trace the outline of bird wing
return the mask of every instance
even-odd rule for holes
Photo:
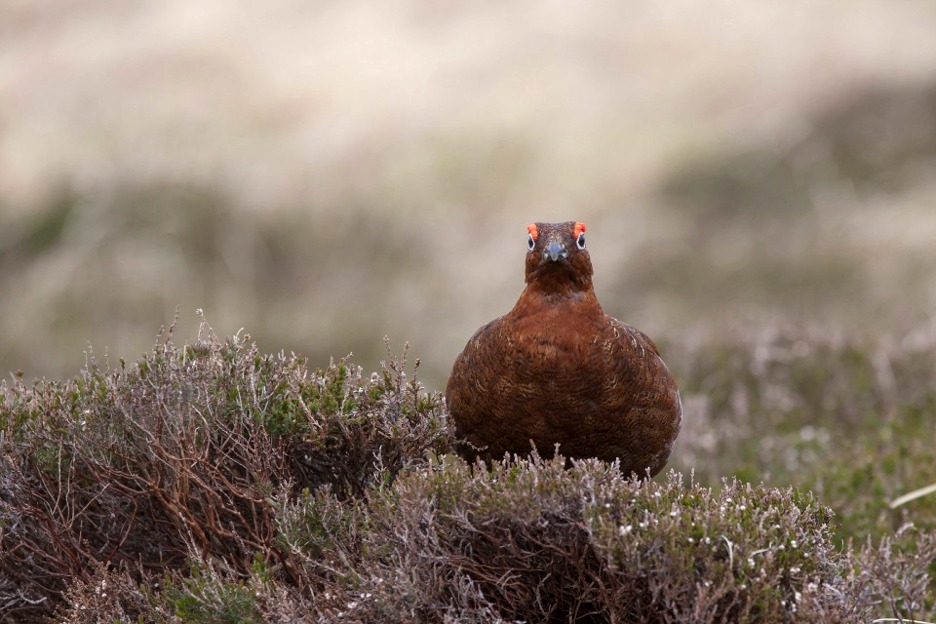
[[[659,350],[655,342],[648,336],[639,330],[625,323],[611,317],[606,317],[608,322],[605,349],[607,370],[622,386],[623,393],[616,400],[639,407],[643,405],[665,406],[674,410],[679,401],[678,390],[670,372],[660,356]]]
[[[612,328],[616,329],[625,339],[629,339],[632,344],[649,351],[656,356],[660,355],[659,350],[656,344],[648,335],[628,324],[609,316],[607,318]]]
[[[640,474],[649,465],[654,474],[664,465],[681,426],[682,408],[678,389],[674,379],[660,356],[658,347],[646,334],[618,320],[608,317],[609,336],[614,340],[606,355],[611,384],[615,385],[614,391],[605,395],[607,402],[604,406],[608,413],[619,413],[620,457],[631,456],[632,469]]]
[[[482,424],[482,416],[490,412],[490,406],[485,404],[491,400],[491,389],[496,380],[490,362],[497,361],[496,346],[497,342],[494,338],[498,335],[504,317],[499,317],[484,325],[475,332],[455,361],[446,389],[446,403],[450,413],[459,415],[456,421],[456,432],[460,437],[469,434]]]

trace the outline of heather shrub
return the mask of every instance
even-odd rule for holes
[[[613,466],[595,461],[578,462],[568,471],[562,459],[534,460],[496,463],[490,471],[452,460],[405,474],[391,487],[374,494],[366,520],[369,528],[357,550],[344,556],[358,559],[332,593],[342,596],[340,603],[326,607],[324,619],[350,617],[355,621],[444,622],[805,622],[864,622],[882,596],[890,591],[856,579],[861,560],[832,542],[832,513],[807,494],[729,481],[717,492],[694,483],[686,484],[673,472],[662,483],[627,481]],[[913,556],[902,560],[904,577],[913,578],[900,606],[921,606],[932,599],[922,578],[936,550],[928,537]]]
[[[105,563],[96,563],[89,567],[84,575],[73,578],[66,591],[57,619],[60,624],[86,624],[90,622],[134,622],[141,618],[152,619],[153,603],[136,582],[128,573],[111,570]],[[23,620],[31,619],[33,616],[25,616]]]
[[[177,348],[168,338],[135,365],[103,370],[92,358],[83,374],[65,383],[41,381],[30,387],[19,381],[4,389],[0,410],[0,442],[2,446],[0,498],[0,615],[33,618],[53,611],[71,579],[89,582],[96,563],[134,570],[139,581],[149,572],[187,569],[193,561],[211,561],[232,578],[247,577],[257,556],[288,578],[294,568],[281,544],[276,513],[280,497],[327,485],[340,497],[361,496],[371,484],[388,482],[407,465],[424,461],[427,450],[448,447],[438,396],[426,393],[416,380],[407,381],[404,360],[391,360],[380,373],[370,376],[340,360],[323,371],[311,371],[300,357],[261,355],[247,336],[237,335],[222,343],[213,338]]]
[[[84,372],[66,382],[14,380],[0,386],[0,616],[3,622],[423,622],[869,622],[875,617],[933,619],[933,497],[923,497],[893,512],[886,507],[892,491],[933,482],[932,392],[925,381],[935,362],[918,351],[896,354],[887,364],[857,347],[775,342],[685,352],[687,422],[672,464],[699,471],[686,479],[674,471],[646,484],[626,479],[611,465],[597,461],[511,460],[471,466],[456,457],[441,397],[424,390],[402,358],[391,358],[372,375],[342,359],[315,371],[299,356],[262,354],[245,334],[219,341],[206,326],[195,345],[176,346],[169,335],[133,365],[100,366],[91,355]],[[718,478],[735,472],[749,479]]]

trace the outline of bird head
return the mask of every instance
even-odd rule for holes
[[[585,243],[585,224],[580,222],[564,222],[562,223],[535,223],[528,226],[528,232],[526,264],[526,280],[528,284],[541,286],[544,290],[559,291],[568,289],[579,290],[590,288],[593,269]]]

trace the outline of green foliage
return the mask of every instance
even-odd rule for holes
[[[256,593],[243,582],[226,581],[216,575],[206,576],[199,567],[195,565],[190,576],[177,582],[169,581],[164,589],[163,597],[171,606],[174,614],[184,622],[195,624],[260,624],[265,621],[257,604]]]

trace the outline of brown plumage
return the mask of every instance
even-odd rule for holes
[[[583,223],[537,223],[530,226],[526,259],[526,287],[511,312],[479,328],[456,360],[446,388],[446,402],[461,443],[458,451],[467,459],[502,459],[505,453],[525,455],[535,447],[542,457],[551,457],[557,444],[562,455],[573,458],[595,457],[609,461],[619,459],[622,472],[643,477],[657,474],[666,463],[681,425],[681,405],[678,390],[653,341],[641,332],[603,313],[593,289],[591,260],[585,244]]]

